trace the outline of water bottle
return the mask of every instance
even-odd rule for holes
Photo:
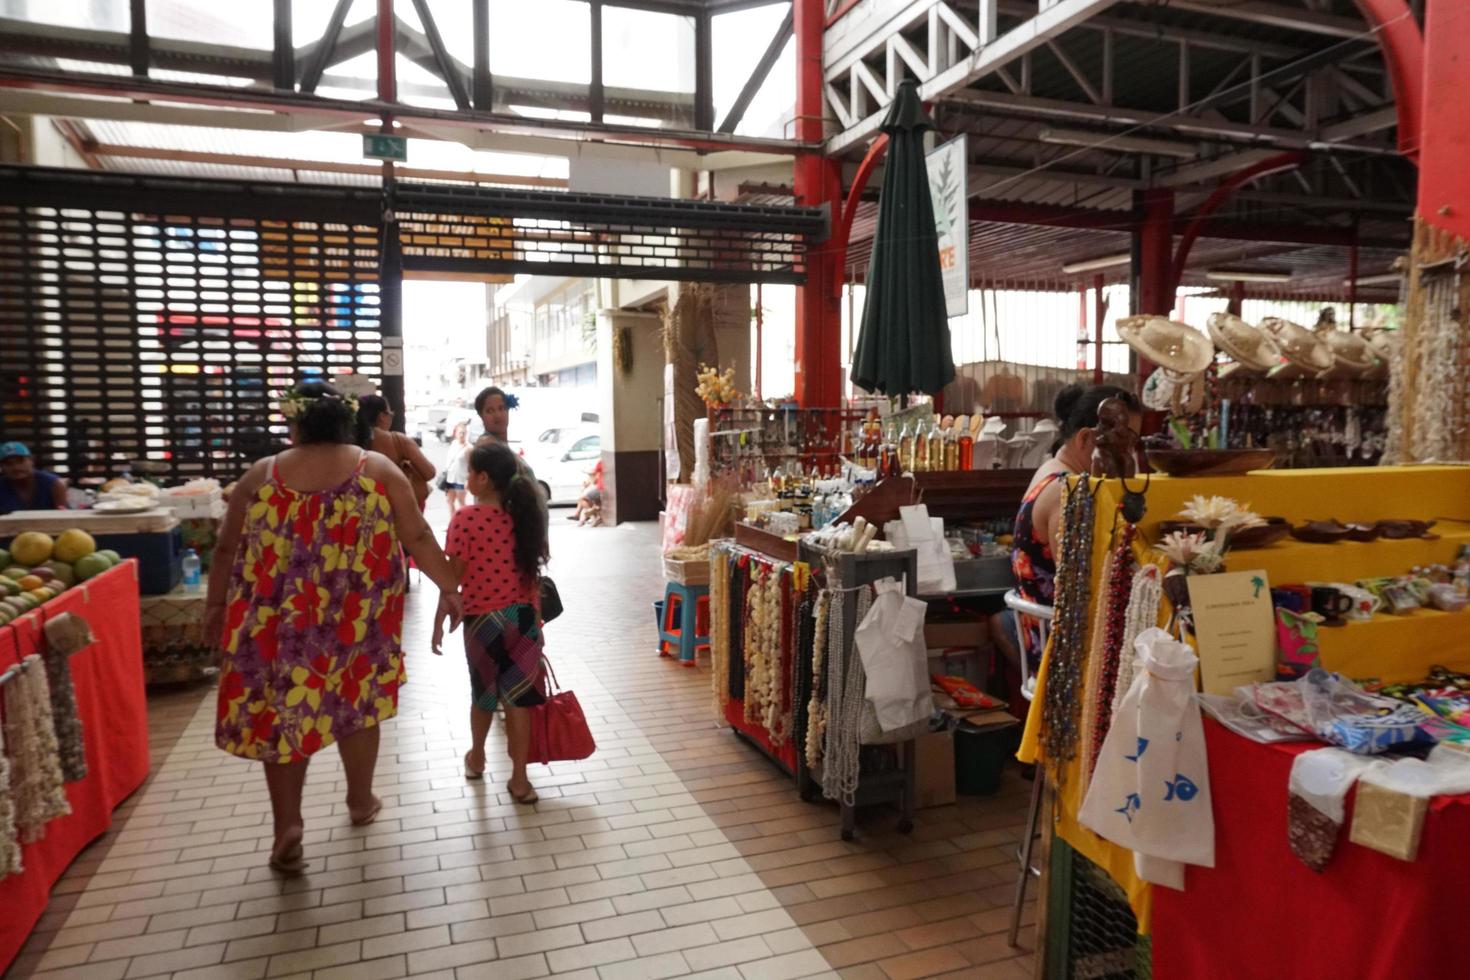
[[[185,551],[182,561],[183,581],[186,591],[198,591],[201,584],[201,561],[196,551],[191,548]]]

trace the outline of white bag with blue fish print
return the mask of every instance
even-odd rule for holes
[[[1207,759],[1199,707],[1194,698],[1194,673],[1198,660],[1190,646],[1177,642],[1163,630],[1152,628],[1141,633],[1134,642],[1139,664],[1133,682],[1113,718],[1078,819],[1105,839],[1135,851],[1136,869],[1143,880],[1178,889],[1183,888],[1183,863],[1214,867],[1215,839]]]

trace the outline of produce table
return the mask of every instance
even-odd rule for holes
[[[1262,745],[1238,736],[1207,717],[1205,725],[1216,831],[1216,868],[1187,867],[1185,891],[1153,889],[1153,975],[1160,978],[1267,980],[1284,977],[1352,977],[1361,980],[1390,980],[1444,976],[1464,918],[1464,888],[1470,877],[1470,795],[1437,797],[1431,801],[1416,862],[1402,861],[1348,841],[1353,796],[1334,856],[1322,874],[1312,872],[1289,851],[1287,839],[1287,779],[1295,755],[1321,746],[1314,742]]]
[[[11,963],[47,906],[51,887],[83,849],[111,826],[113,809],[142,784],[149,771],[148,725],[140,636],[137,562],[130,560],[55,598],[0,630],[0,671],[42,647],[44,618],[68,611],[87,620],[97,641],[71,657],[70,664],[79,714],[83,725],[88,773],[84,780],[66,785],[72,813],[47,824],[44,838],[23,848],[24,872],[0,880],[0,969]]]

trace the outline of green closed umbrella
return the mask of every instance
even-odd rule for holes
[[[892,396],[919,392],[934,395],[955,378],[936,230],[922,139],[923,130],[935,128],[923,108],[915,81],[902,82],[881,127],[889,140],[860,333],[850,378],[860,388]]]

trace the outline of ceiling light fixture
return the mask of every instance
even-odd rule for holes
[[[1219,281],[1236,282],[1281,283],[1291,282],[1293,278],[1290,270],[1211,269],[1205,273],[1206,278]]]
[[[1042,128],[1037,137],[1041,142],[1111,150],[1144,153],[1187,159],[1198,157],[1197,147],[1187,143],[1143,137],[1125,136],[1115,136],[1091,131],[1051,128]]]
[[[1403,277],[1400,273],[1390,272],[1365,276],[1359,276],[1356,280],[1356,285],[1360,287],[1367,286],[1385,286],[1401,284]],[[1343,280],[1343,286],[1351,286],[1355,283],[1351,277]]]
[[[1131,261],[1131,254],[1126,252],[1069,262],[1063,265],[1062,269],[1064,273],[1083,273],[1112,267],[1127,264]]]

